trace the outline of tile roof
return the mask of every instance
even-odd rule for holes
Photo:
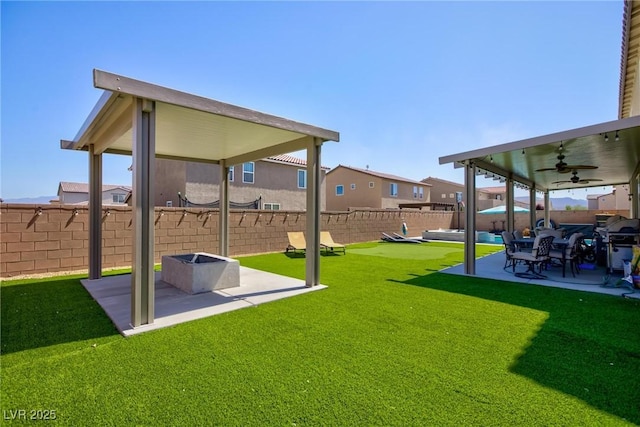
[[[488,193],[498,194],[505,193],[506,191],[506,187],[504,186],[496,186],[492,187],[485,187],[477,188],[478,193],[479,192]]]
[[[424,186],[431,186],[431,184],[426,183],[406,178],[394,175],[379,172],[367,169],[363,169],[350,166],[340,165],[330,171],[331,172],[336,169],[340,167],[353,170],[359,172],[378,177],[387,180],[398,181],[416,184]]]
[[[292,165],[306,166],[306,160],[299,158],[286,154],[271,156],[264,160],[271,160],[276,162],[294,164]],[[322,169],[328,170],[331,169],[327,167],[322,165]]]
[[[464,187],[464,184],[459,183],[442,179],[441,178],[433,177],[429,176],[421,181],[421,182],[426,183],[430,180],[458,186],[463,187]]]
[[[63,192],[68,193],[89,193],[89,187],[88,183],[66,182],[60,182],[59,187]],[[114,185],[104,184],[102,187],[102,191],[108,191],[116,189],[121,189],[125,191],[131,191],[133,187],[122,185]]]

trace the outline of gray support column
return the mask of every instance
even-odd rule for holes
[[[534,230],[537,219],[536,216],[536,192],[535,187],[531,187],[529,193],[530,205],[529,214],[530,230]]]
[[[505,200],[506,208],[506,228],[508,232],[513,232],[515,227],[515,221],[514,208],[515,204],[514,197],[514,181],[512,177],[507,177],[505,185],[506,191],[506,202]]]
[[[102,267],[102,198],[102,154],[95,154],[95,148],[92,143],[89,147],[89,279],[100,279]]]
[[[464,245],[465,249],[464,258],[465,274],[475,275],[475,238],[476,224],[475,220],[476,210],[476,200],[475,196],[476,190],[476,181],[475,183],[476,169],[475,164],[472,162],[465,166],[465,187],[467,204],[465,214],[465,238]]]
[[[132,132],[133,136],[133,195],[132,199],[133,219],[133,252],[131,306],[131,323],[134,327],[154,323],[155,274],[154,269],[154,193],[155,169],[155,105],[153,101],[137,99],[133,114]]]
[[[638,203],[640,199],[638,197],[638,193],[640,189],[640,182],[637,175],[634,175],[631,180],[629,184],[630,204],[630,218],[639,218],[639,208]]]
[[[550,228],[550,201],[549,192],[548,190],[544,192],[544,225],[545,227]]]
[[[313,138],[307,149],[307,182],[306,225],[306,272],[305,279],[307,288],[320,284],[320,248],[319,244],[320,224],[320,188],[321,168],[320,164],[321,158],[321,147],[322,141],[318,138]]]
[[[229,167],[225,161],[221,160],[219,165],[220,167],[220,177],[219,198],[220,202],[219,213],[219,255],[227,257],[229,252],[229,199],[228,195],[229,187]]]

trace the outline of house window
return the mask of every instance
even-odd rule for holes
[[[450,193],[449,196],[450,199],[453,199],[455,197],[454,193]]]
[[[234,166],[230,166],[229,169],[228,176],[228,180],[231,182],[235,181],[234,180]]]
[[[125,203],[126,198],[126,194],[116,193],[115,192],[112,196],[113,203]]]
[[[502,200],[502,196],[501,194],[497,194],[496,196],[496,200]]]
[[[243,163],[243,183],[254,183],[254,162],[246,162],[248,163]]]
[[[393,197],[397,197],[398,195],[398,184],[396,183],[390,183],[390,196]]]
[[[424,195],[423,191],[423,187],[419,187],[418,189],[419,199],[423,199]]]
[[[357,184],[354,183],[350,184],[350,186],[351,190],[355,190],[356,189],[356,185]]]
[[[441,196],[442,199],[446,199],[446,194],[443,193]]]
[[[374,182],[369,182],[369,188],[374,188]]]
[[[306,170],[300,169],[298,169],[297,174],[297,182],[298,188],[299,188],[303,189],[307,187],[306,184]]]
[[[418,197],[418,188],[417,186],[413,186],[413,197],[416,198]]]
[[[344,193],[344,186],[342,185],[336,185],[336,196],[342,196]]]
[[[278,203],[264,203],[263,205],[263,209],[266,210],[280,210],[280,204]]]

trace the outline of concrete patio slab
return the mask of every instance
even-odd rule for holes
[[[175,325],[181,323],[281,299],[326,288],[324,285],[305,287],[305,281],[240,266],[240,286],[211,292],[192,295],[184,292],[162,281],[160,272],[155,273],[155,320],[153,324],[136,327],[131,327],[131,274],[112,276],[96,280],[85,279],[81,281],[84,287],[105,311],[121,334],[127,336]]]
[[[580,273],[573,277],[567,265],[566,277],[562,277],[561,267],[553,266],[543,272],[547,279],[530,279],[518,277],[513,273],[511,268],[504,269],[505,259],[504,251],[492,254],[476,259],[476,277],[544,286],[556,287],[581,291],[621,296],[640,299],[640,290],[634,290],[626,286],[614,286],[621,277],[621,272],[615,272],[609,276],[604,267],[599,267],[594,270],[580,270]],[[449,274],[465,275],[463,263],[440,271]],[[526,266],[518,265],[515,272],[522,272],[526,271]]]

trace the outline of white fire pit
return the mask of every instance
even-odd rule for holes
[[[239,286],[239,262],[233,259],[206,253],[191,253],[189,254],[162,256],[161,280],[166,282],[189,294],[195,294]]]

